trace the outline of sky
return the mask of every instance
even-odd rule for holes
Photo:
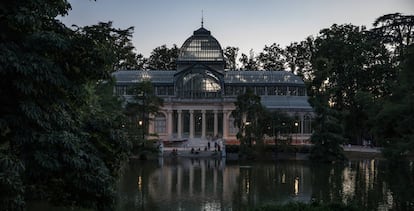
[[[257,53],[262,51],[265,45],[276,43],[284,47],[293,42],[300,42],[310,35],[316,36],[321,29],[328,28],[333,24],[346,24],[363,25],[370,28],[377,17],[385,14],[398,12],[409,15],[414,15],[414,0],[191,0],[98,0],[94,1],[84,0],[69,0],[73,8],[67,16],[60,18],[67,26],[75,25],[80,26],[92,25],[100,22],[113,21],[113,27],[125,29],[133,25],[134,31],[132,41],[136,49],[136,52],[148,57],[153,49],[165,44],[171,48],[175,43],[179,48],[189,36],[201,26],[202,10],[204,19],[204,28],[210,30],[212,34],[220,43],[223,48],[227,46],[239,47],[239,54],[243,53],[248,54],[250,49]]]

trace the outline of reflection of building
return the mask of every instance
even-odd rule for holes
[[[238,95],[242,94],[249,88],[261,97],[262,104],[269,109],[284,111],[295,117],[296,121],[291,127],[296,139],[308,139],[311,132],[311,117],[312,109],[307,100],[305,86],[301,78],[289,72],[283,71],[238,71],[225,69],[225,62],[221,46],[208,30],[201,27],[182,44],[177,62],[177,70],[171,71],[154,70],[150,71],[118,71],[113,74],[117,80],[115,92],[119,95],[128,95],[128,87],[144,80],[150,80],[154,86],[156,94],[165,100],[164,105],[159,114],[155,116],[149,127],[150,133],[156,133],[164,140],[180,140],[185,139],[202,141],[212,137],[222,137],[226,140],[234,140],[238,129],[234,127],[233,120],[230,115]]]

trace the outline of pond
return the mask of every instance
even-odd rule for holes
[[[360,160],[350,161],[344,165],[318,164],[302,161],[292,161],[242,162],[210,159],[170,158],[160,158],[159,160],[149,161],[132,160],[120,180],[118,192],[117,210],[192,210],[246,210],[266,204],[285,203],[292,201],[308,202],[313,201],[353,203],[361,207],[365,210],[414,210],[414,177],[413,162],[408,163],[391,169],[385,160]]]

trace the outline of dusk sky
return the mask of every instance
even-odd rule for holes
[[[133,43],[137,51],[147,57],[153,49],[164,44],[170,47],[175,43],[179,48],[183,43],[201,24],[201,11],[204,10],[204,27],[212,32],[213,36],[219,41],[223,48],[227,46],[234,46],[240,48],[239,54],[248,53],[251,48],[257,53],[261,51],[265,45],[277,43],[284,47],[292,42],[304,40],[309,35],[316,36],[321,29],[330,27],[334,23],[340,24],[349,23],[356,25],[364,25],[370,28],[377,17],[385,14],[397,12],[414,15],[414,0],[295,0],[195,0],[191,1],[187,0],[101,0],[94,1],[82,0],[69,0],[72,6],[68,16],[62,18],[63,22],[69,26],[73,24],[80,26],[91,25],[103,21],[113,21],[115,27],[120,28],[134,27]]]

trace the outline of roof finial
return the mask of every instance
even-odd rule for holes
[[[201,24],[202,29],[203,28],[204,18],[203,13],[203,9],[202,11]]]

